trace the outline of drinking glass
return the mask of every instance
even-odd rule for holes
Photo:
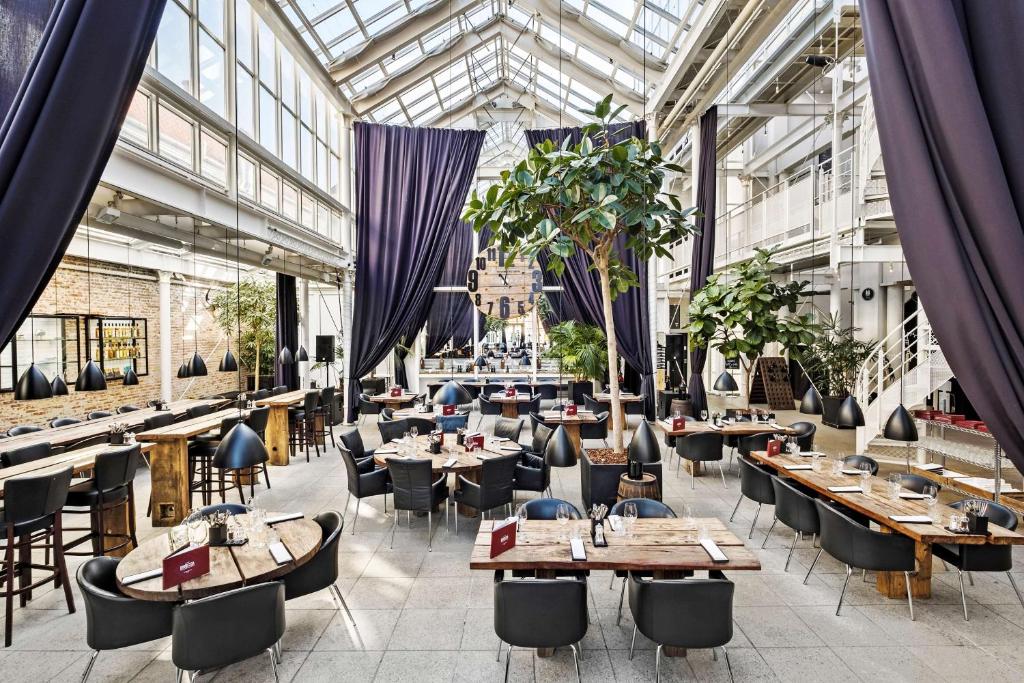
[[[186,544],[189,537],[188,527],[183,523],[182,524],[171,527],[168,531],[169,544],[172,551],[177,549]]]
[[[925,500],[928,507],[928,515],[934,522],[936,519],[934,509],[937,502],[938,488],[934,485],[926,485],[921,492],[925,495]]]
[[[707,524],[701,524],[698,528],[698,541],[708,540],[711,538],[710,529]]]
[[[517,510],[517,532],[521,540],[525,540],[526,534],[524,526],[528,518],[528,510],[526,504],[521,504]]]
[[[635,503],[630,502],[625,504],[623,510],[624,523],[629,537],[633,537],[633,530],[636,518],[637,518],[637,509]]]
[[[708,412],[705,408],[700,411],[701,422],[702,421],[706,422],[708,417]]]
[[[203,545],[208,540],[208,526],[205,519],[200,514],[193,514],[187,520],[187,532],[190,545]]]
[[[688,527],[694,525],[694,520],[691,506],[688,504],[683,504],[682,509],[682,516],[683,524]]]
[[[560,535],[563,539],[565,536],[565,529],[570,517],[568,506],[567,504],[558,504],[556,511],[556,518],[560,526]]]
[[[415,440],[417,438],[418,434],[418,427],[416,426],[411,426],[409,432],[410,436]]]
[[[832,473],[834,476],[838,476],[842,475],[842,471],[844,467],[843,460],[838,458],[832,461]]]
[[[870,493],[872,487],[871,470],[869,463],[862,463],[859,467],[861,474],[861,487],[864,493]]]

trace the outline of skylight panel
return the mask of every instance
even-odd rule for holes
[[[381,121],[385,120],[394,116],[396,112],[400,111],[400,107],[397,99],[390,99],[382,105],[371,111],[376,120]]]
[[[345,5],[340,8],[337,12],[329,15],[318,23],[313,25],[314,30],[319,34],[327,45],[356,27],[355,19],[350,9]]]
[[[623,20],[627,22],[631,21],[636,12],[637,6],[643,4],[632,0],[601,0],[598,2],[590,1],[589,6],[600,11],[607,11],[615,14]]]
[[[351,33],[337,40],[337,42],[330,45],[331,54],[336,58],[340,56],[345,52],[365,41],[363,34],[358,29],[351,32]]]
[[[609,31],[621,37],[625,37],[629,27],[623,20],[601,9],[593,4],[588,4],[585,15]]]
[[[577,49],[577,58],[582,62],[604,74],[606,76],[611,76],[614,66],[607,58],[600,57],[595,53],[581,45]]]
[[[417,101],[411,103],[406,105],[406,109],[411,117],[415,120],[419,115],[428,110],[432,109],[436,109],[440,107],[440,103],[431,86],[431,92]],[[410,101],[403,97],[401,101],[406,102]]]
[[[507,9],[506,15],[516,23],[522,26],[530,26],[532,22],[533,16],[513,5]]]
[[[357,74],[348,82],[356,94],[360,93],[368,88],[377,84],[384,79],[385,76],[379,67],[376,65]]]
[[[384,60],[381,64],[390,76],[402,70],[407,66],[419,60],[424,55],[418,43],[413,42],[395,53],[394,58]]]
[[[315,18],[329,10],[339,5],[344,3],[337,0],[294,0],[299,7],[309,19]]]
[[[404,17],[409,15],[409,13],[403,2],[387,10],[368,21],[364,21],[366,31],[372,36],[388,28]]]

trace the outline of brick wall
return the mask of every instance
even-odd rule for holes
[[[130,287],[132,316],[147,319],[149,374],[140,377],[140,385],[126,387],[118,380],[109,382],[107,391],[76,393],[73,386],[76,377],[66,376],[70,395],[35,401],[14,401],[12,392],[0,392],[0,431],[14,424],[37,424],[44,426],[53,417],[66,416],[82,418],[92,410],[113,410],[124,404],[145,405],[148,400],[160,397],[160,354],[159,295],[156,271],[132,267],[132,278],[117,274],[130,272],[124,265],[95,261],[91,279],[91,311],[93,315],[128,316]],[[221,334],[210,313],[203,308],[205,286],[199,285],[198,348],[208,367],[209,376],[190,379],[177,379],[177,366],[193,353],[196,333],[190,321],[193,309],[192,287],[180,280],[171,279],[172,398],[194,398],[237,389],[237,374],[217,372],[217,367],[226,347]],[[35,315],[52,315],[56,312],[85,315],[89,310],[87,278],[84,260],[69,257],[64,260],[34,308]],[[85,346],[84,329],[80,327],[80,342],[84,364]]]

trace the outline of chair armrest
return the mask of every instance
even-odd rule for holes
[[[390,481],[390,471],[386,468],[381,468],[365,473],[361,473],[359,476],[361,488],[363,486],[370,490],[382,492],[386,490],[387,486]]]
[[[462,503],[470,506],[479,509],[481,496],[481,488],[480,484],[470,481],[464,475],[458,475],[458,482],[459,487],[456,492],[456,496]]]
[[[369,473],[375,471],[375,463],[372,456],[360,459],[356,461],[357,471],[361,474]]]
[[[523,451],[520,458],[521,466],[533,469],[543,469],[545,463],[544,459],[531,451]]]

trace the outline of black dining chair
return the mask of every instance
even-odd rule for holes
[[[497,417],[495,421],[492,432],[494,437],[504,438],[518,443],[521,432],[524,425],[524,420],[520,418]]]
[[[780,477],[773,477],[771,481],[775,497],[774,518],[761,547],[764,548],[770,535],[776,524],[780,521],[794,531],[794,536],[787,555],[784,571],[788,571],[789,564],[799,538],[804,534],[812,534],[812,546],[814,538],[820,531],[820,524],[814,496],[806,493],[789,481]]]
[[[766,504],[771,505],[775,504],[774,488],[772,482],[773,476],[770,472],[754,463],[746,458],[742,457],[738,459],[740,475],[740,483],[741,493],[730,517],[729,522],[733,520],[743,499],[748,498],[758,504],[748,535],[748,539],[752,538],[756,524],[762,505]]]
[[[511,516],[514,493],[514,480],[516,469],[521,457],[521,453],[514,453],[509,455],[489,458],[482,462],[478,483],[473,481],[460,474],[457,478],[458,486],[454,493],[455,502],[480,511],[482,518],[486,518],[486,511],[503,506],[507,506],[507,511]],[[458,514],[456,514],[455,531],[458,535]]]
[[[526,578],[506,580],[503,571],[496,571],[494,581],[494,621],[495,633],[499,639],[499,659],[502,642],[507,644],[505,679],[507,683],[513,647],[534,648],[570,647],[572,652],[579,683],[580,679],[579,660],[582,656],[580,644],[588,629],[587,583],[583,577],[547,579]]]
[[[592,412],[595,414],[607,412],[610,410],[610,403],[600,402],[596,400],[590,395],[584,394],[583,397],[584,409]]]
[[[761,433],[739,437],[737,441],[736,451],[742,456],[749,457],[752,451],[763,451],[767,449],[767,443],[775,437],[775,433],[771,432],[763,432]]]
[[[387,494],[392,492],[392,485],[388,468],[375,469],[373,456],[365,457],[357,461],[353,453],[344,446],[340,446],[339,450],[346,469],[348,494],[345,505],[344,511],[347,512],[351,500],[354,495],[357,501],[351,533],[355,533],[361,499],[380,495],[384,497],[384,512],[387,513]]]
[[[657,644],[656,653],[656,683],[660,680],[660,665],[663,648],[667,646],[690,649],[722,648],[731,678],[732,670],[725,647],[733,638],[733,602],[735,587],[721,571],[710,570],[708,579],[687,578],[679,580],[651,580],[630,572],[629,580],[629,604],[634,622],[629,658],[632,659],[637,631]]]
[[[960,590],[965,622],[968,618],[964,578],[964,572],[971,578],[971,572],[1005,572],[1020,603],[1024,608],[1024,598],[1013,577],[1013,546],[1000,544],[987,543],[979,545],[970,545],[932,544],[932,553],[948,565],[952,565],[958,572]],[[967,499],[954,502],[950,507],[963,511],[969,501],[987,505],[986,515],[991,523],[1014,532],[1018,525],[1018,515],[1009,508],[993,501],[978,499]]]
[[[432,514],[437,506],[448,500],[449,490],[446,484],[448,474],[443,471],[436,480],[432,472],[432,459],[387,458],[387,463],[391,476],[395,517],[392,529],[390,548],[393,548],[394,537],[401,510],[407,511],[407,522],[411,527],[412,512],[426,512],[428,521],[428,552],[432,550],[432,537],[433,533]],[[446,528],[448,523],[449,507],[446,503]]]
[[[288,385],[278,385],[273,387],[270,391],[271,396],[276,396],[288,393],[289,389]]]
[[[665,519],[678,517],[674,511],[667,505],[659,501],[651,499],[634,498],[632,499],[625,499],[616,503],[609,511],[609,515],[616,515],[622,517],[626,504],[632,504],[636,509],[638,518],[642,519],[646,518]],[[621,622],[622,607],[626,584],[626,578],[630,572],[622,570],[615,570],[612,575],[609,588],[613,587],[615,577],[623,578],[618,606],[616,625]],[[652,576],[651,572],[643,572],[641,576]]]
[[[127,547],[138,548],[134,508],[134,477],[141,461],[141,446],[136,444],[97,454],[91,478],[71,486],[68,492],[63,514],[88,514],[91,520],[90,526],[82,528],[66,527],[64,531],[85,531],[88,532],[66,543],[64,549],[66,555],[89,555],[98,556]],[[106,517],[122,506],[128,506],[128,534],[108,534]],[[70,549],[91,541],[91,552],[70,552]],[[107,540],[121,541],[108,547]]]
[[[338,563],[339,556],[338,549],[339,541],[345,521],[339,512],[333,511],[325,511],[315,516],[314,521],[320,526],[322,535],[320,547],[310,560],[284,576],[285,600],[290,600],[320,591],[328,588],[332,597],[348,615],[350,621],[354,621],[347,604],[336,582],[339,574]]]
[[[523,507],[527,510],[528,520],[544,520],[553,521],[557,519],[557,510],[559,505],[566,505],[568,509],[570,519],[577,520],[582,519],[580,512],[573,504],[565,500],[552,498],[536,498],[523,503]]]
[[[193,419],[206,416],[213,412],[212,406],[208,404],[202,404],[194,406],[188,408],[185,413],[185,419]]]
[[[130,404],[126,404],[117,408],[117,414],[124,414],[137,411],[141,409],[140,407]]]
[[[179,672],[179,681],[183,672],[188,672],[190,682],[201,672],[234,664],[264,653],[269,654],[274,675],[277,680],[277,647],[286,629],[285,586],[279,582],[270,582],[240,588],[175,606],[173,610],[171,660]]]
[[[250,510],[249,506],[235,503],[220,503],[205,506],[199,509],[199,514],[204,517],[212,515],[216,513],[223,512],[231,516],[243,514],[247,514]]]
[[[404,418],[386,422],[379,422],[377,426],[381,436],[381,445],[401,439],[410,428],[408,420]]]
[[[798,421],[789,425],[789,428],[794,430],[797,441],[801,451],[809,451],[813,450],[814,441],[816,432],[816,424],[805,421]]]
[[[414,416],[410,416],[410,417],[403,418],[407,425],[406,429],[409,431],[416,427],[418,435],[430,434],[437,426],[435,422],[426,418]]]
[[[87,419],[90,420],[100,419],[113,416],[113,412],[108,411],[99,410],[97,411],[88,412]]]
[[[584,422],[580,423],[580,435],[581,441],[594,440],[601,440],[607,448],[608,446],[607,438],[608,436],[608,427],[610,414],[607,411],[602,413],[595,413],[596,422]]]
[[[927,487],[934,486],[937,491],[941,491],[941,485],[923,476],[909,473],[900,473],[900,486],[916,493],[924,493]]]
[[[479,429],[485,416],[502,416],[502,404],[491,401],[485,392],[481,392],[478,398],[480,417],[476,428]]]
[[[170,636],[172,632],[172,616],[175,603],[136,599],[123,594],[118,587],[116,572],[120,559],[112,557],[97,557],[88,560],[79,567],[76,577],[83,599],[86,615],[86,642],[92,653],[81,679],[83,683],[88,679],[98,657],[102,651],[114,650],[149,642]]]
[[[846,565],[846,574],[835,615],[839,616],[848,583],[853,570],[904,572],[910,618],[914,620],[913,602],[910,575],[915,572],[914,541],[910,538],[899,534],[874,531],[845,514],[837,507],[816,498],[815,502],[820,520],[820,547],[804,579],[808,578],[822,552],[827,552],[838,561]]]
[[[535,391],[541,398],[542,405],[546,404],[549,406],[558,400],[559,392],[558,385],[551,383],[540,383],[535,386]]]
[[[544,453],[547,443],[554,431],[545,425],[541,424],[535,427],[529,447],[521,452],[519,462],[516,467],[514,487],[516,491],[529,491],[536,492],[542,495],[550,490],[550,466],[544,461]]]
[[[394,410],[389,407],[384,407],[380,410],[379,417],[379,421],[392,421],[395,419],[394,414]]]
[[[316,437],[325,441],[329,435],[330,443],[334,443],[335,439],[333,428],[335,422],[334,418],[335,412],[335,388],[333,386],[320,389],[320,399],[315,412],[317,419],[315,423]]]
[[[263,388],[258,390],[253,393],[251,397],[253,401],[259,401],[267,398],[271,395],[270,393],[270,389]]]
[[[532,413],[536,413],[540,411],[541,396],[537,393],[536,395],[532,395],[530,401],[520,402],[516,403],[517,409],[517,415],[522,416],[526,416]]]
[[[5,468],[36,461],[51,455],[51,443],[44,442],[0,452],[0,465]]]
[[[5,614],[5,647],[11,647],[13,631],[13,600],[17,595],[22,608],[31,600],[33,590],[53,581],[54,588],[63,586],[69,613],[75,613],[74,600],[64,555],[61,511],[66,501],[73,471],[70,466],[58,471],[10,478],[4,480],[4,507],[0,521],[5,542],[3,560],[0,573],[4,578],[6,607]],[[49,549],[52,544],[53,565],[30,563],[32,549]],[[49,576],[30,583],[30,569],[39,569],[49,572]]]
[[[174,414],[169,411],[165,411],[144,419],[143,427],[143,431],[149,431],[169,426],[174,423],[175,418]]]
[[[869,468],[869,471],[872,476],[877,475],[879,469],[879,465],[877,461],[869,456],[861,454],[855,454],[844,457],[842,461],[844,466],[851,469],[862,469],[862,465],[867,464]]]
[[[35,425],[18,425],[8,429],[6,434],[10,437],[18,436],[24,434],[37,432],[43,430],[43,427]]]
[[[251,428],[259,437],[262,441],[266,441],[265,433],[269,421],[270,411],[270,407],[262,407],[251,410],[249,414],[244,420],[245,424]]]
[[[368,415],[377,415],[379,421],[381,410],[381,405],[370,400],[370,396],[364,393],[360,393],[358,397],[358,405],[359,421],[361,425],[364,418]]]
[[[727,489],[727,485],[722,464],[724,457],[724,440],[722,434],[715,432],[697,432],[681,437],[676,437],[677,473],[683,459],[690,462],[691,484],[691,490],[695,489],[695,471],[700,463],[718,462],[723,487]]]
[[[357,464],[361,464],[368,458],[372,461],[374,449],[366,449],[359,429],[353,429],[344,433],[339,436],[340,447],[346,449],[352,456],[355,460]]]
[[[71,417],[59,417],[51,420],[48,422],[50,428],[57,428],[70,425],[78,424],[82,422],[80,419]]]
[[[317,437],[316,422],[317,412],[320,396],[318,391],[312,390],[305,393],[302,406],[289,409],[289,445],[291,458],[296,456],[296,449],[303,449],[308,463],[310,460],[309,447],[312,443],[318,459],[320,457],[319,442]]]

